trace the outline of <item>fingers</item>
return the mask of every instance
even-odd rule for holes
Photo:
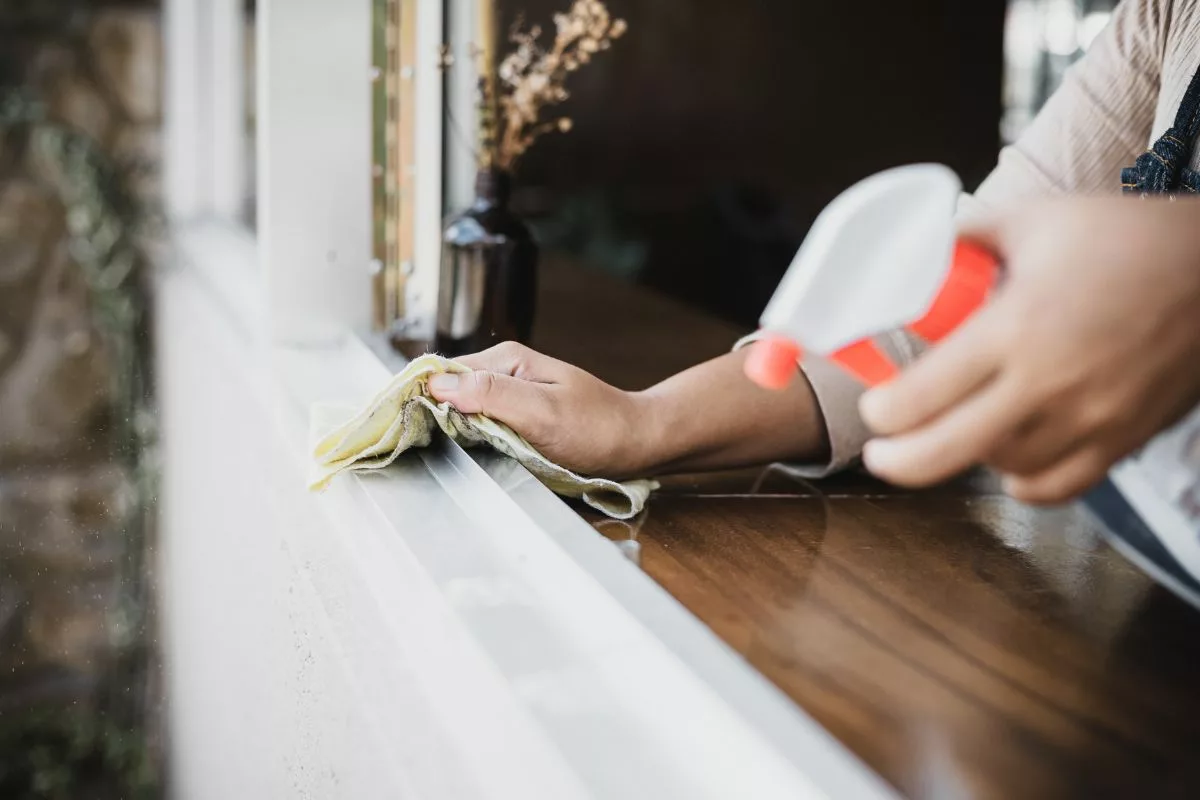
[[[1003,473],[1013,475],[1033,475],[1041,472],[1060,462],[1079,446],[1080,442],[1087,434],[1074,425],[1064,424],[1059,416],[1046,413],[1035,413],[1020,430],[1015,431],[1010,441],[1002,443],[997,450],[987,457],[987,465]]]
[[[528,381],[543,383],[561,382],[569,368],[565,363],[556,360],[515,342],[504,342],[487,350],[455,359],[456,362],[473,370],[481,370],[521,378]]]
[[[875,433],[886,436],[902,433],[935,418],[966,399],[995,377],[997,369],[996,344],[990,321],[992,317],[988,310],[973,318],[936,348],[928,352],[897,378],[863,395],[859,407],[863,419]]]
[[[438,402],[447,402],[463,413],[479,413],[505,423],[527,438],[537,438],[537,433],[552,416],[546,385],[504,374],[480,369],[469,373],[445,373],[432,376],[428,383],[429,392]]]
[[[1075,431],[1067,441],[1075,442],[1073,447],[1059,448],[1062,452],[1045,460],[1040,469],[1013,470],[993,459],[988,463],[1005,473],[1005,490],[1019,500],[1037,504],[1052,504],[1065,502],[1076,497],[1101,480],[1112,466],[1133,452],[1159,429],[1152,423],[1148,425],[1123,422],[1118,418],[1100,426],[1078,429],[1062,426]],[[1143,416],[1142,421],[1162,418],[1152,413]]]
[[[1100,481],[1116,460],[1104,447],[1088,446],[1069,456],[1043,472],[1029,477],[1005,477],[1004,489],[1016,499],[1032,504],[1055,504],[1069,501]]]
[[[982,461],[1023,422],[1028,412],[1008,383],[995,382],[923,427],[911,432],[888,439],[879,439],[868,442],[863,453],[864,462],[870,470],[881,478],[900,485],[916,487],[938,483]]]

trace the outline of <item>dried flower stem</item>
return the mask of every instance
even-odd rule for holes
[[[596,53],[606,50],[628,30],[624,20],[612,19],[602,0],[575,0],[568,12],[554,15],[556,31],[554,42],[548,52],[539,45],[542,30],[538,25],[522,32],[520,20],[509,36],[516,48],[503,59],[496,71],[497,81],[491,78],[490,64],[485,61],[481,68],[480,99],[481,169],[492,166],[511,171],[521,157],[538,138],[552,131],[568,132],[572,127],[572,120],[566,116],[539,123],[539,118],[545,108],[562,102],[570,97],[564,86],[568,75],[589,62]]]

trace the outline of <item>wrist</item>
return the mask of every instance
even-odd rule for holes
[[[636,476],[648,476],[660,472],[674,457],[669,448],[672,442],[670,434],[674,427],[671,422],[672,406],[669,397],[652,389],[626,393],[629,409],[625,451],[622,455],[622,461],[628,474]]]

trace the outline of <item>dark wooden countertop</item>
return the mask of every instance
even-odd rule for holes
[[[627,524],[588,517],[607,537],[638,541],[643,569],[882,776],[907,795],[918,797],[1200,797],[1200,616],[1108,547],[1090,520],[1078,510],[1035,511],[1001,495],[986,475],[922,493],[894,490],[856,473],[816,483],[772,469],[670,478],[640,519]],[[673,372],[725,351],[743,331],[606,276],[551,258],[543,267],[540,311],[534,346],[625,388],[642,388]]]

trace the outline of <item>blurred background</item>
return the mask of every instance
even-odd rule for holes
[[[571,249],[595,263],[745,326],[753,325],[812,221],[827,202],[850,184],[888,166],[931,160],[950,165],[971,189],[992,169],[1003,137],[1015,138],[1059,81],[1062,73],[1106,21],[1114,0],[980,0],[970,3],[934,0],[897,4],[872,0],[850,4],[756,0],[734,4],[710,0],[612,1],[612,14],[629,20],[629,31],[612,52],[579,72],[565,110],[577,123],[569,136],[549,137],[530,152],[517,177],[528,216],[554,209],[538,231],[549,246]],[[556,0],[501,1],[507,20],[522,10],[529,19],[549,18]]]
[[[162,11],[158,3],[93,0],[0,0],[0,797],[154,797],[163,787],[152,591],[156,462],[148,278],[162,259],[158,207],[163,97]],[[543,245],[746,326],[754,322],[815,215],[841,188],[883,167],[923,160],[946,162],[972,186],[989,171],[1003,142],[1018,134],[1107,19],[1110,0],[1000,0],[825,3],[790,0],[611,0],[611,11],[630,23],[615,55],[580,73],[565,111],[576,120],[571,136],[548,137],[521,166],[515,204],[533,223]],[[565,4],[554,0],[502,0],[500,17],[544,20]],[[247,149],[254,153],[253,67],[247,72]],[[254,186],[247,185],[246,218],[252,222]]]
[[[155,492],[147,279],[150,270],[161,119],[161,57],[159,13],[154,4],[0,2],[0,797],[140,797],[157,793],[158,709],[149,561]]]

